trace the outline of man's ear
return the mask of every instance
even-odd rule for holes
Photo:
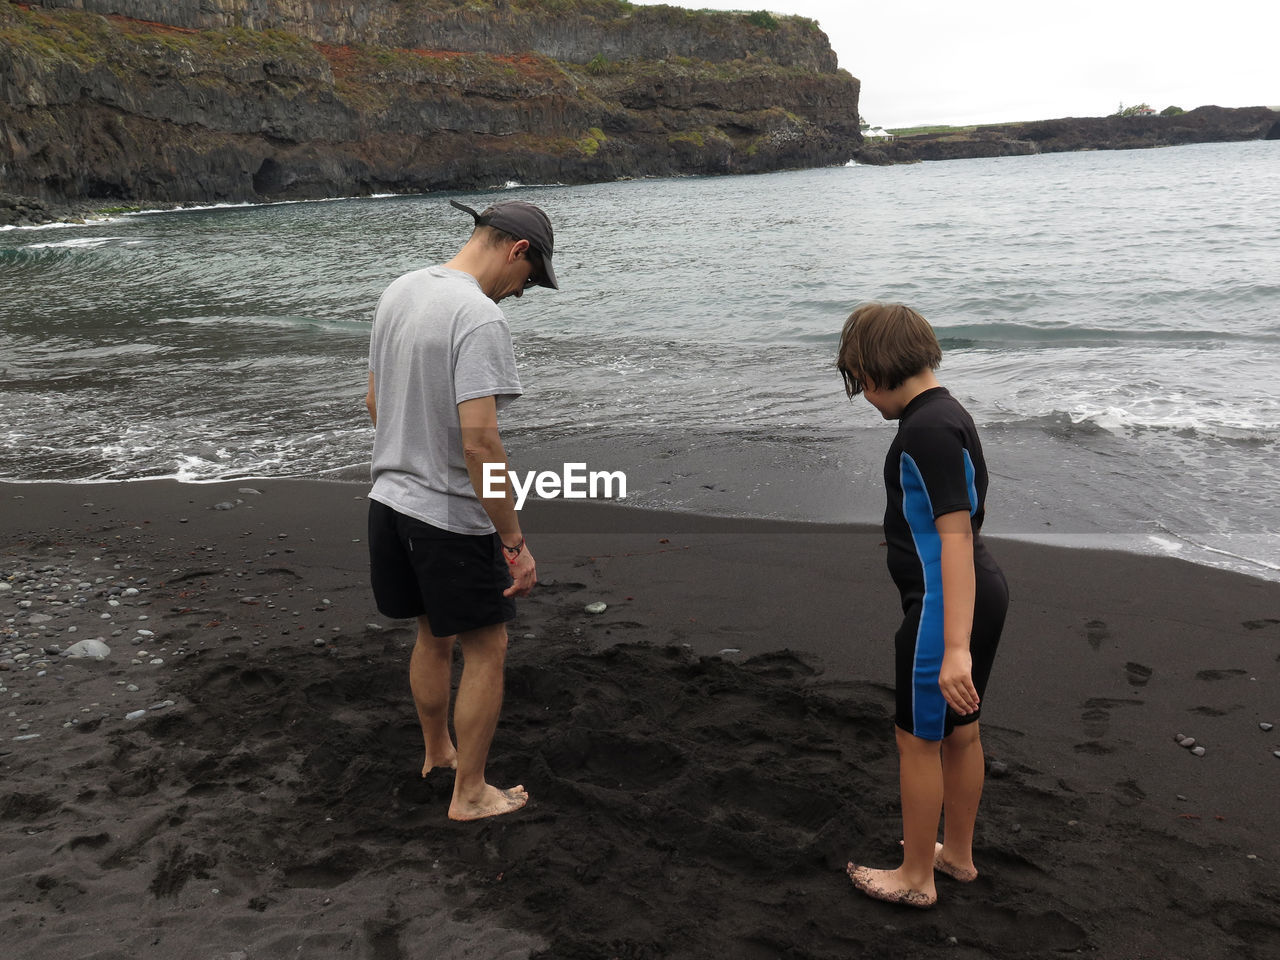
[[[512,247],[510,253],[510,259],[513,261],[520,258],[522,255],[526,256],[530,246],[529,240],[521,239],[515,242]]]

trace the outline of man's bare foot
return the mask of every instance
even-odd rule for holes
[[[429,755],[425,758],[421,775],[424,779],[435,768],[456,770],[457,766],[456,752],[451,755],[438,759],[434,759]]]
[[[977,880],[978,872],[972,864],[966,866],[951,862],[944,856],[944,845],[938,841],[935,846],[934,869],[960,882],[968,883]],[[903,845],[901,839],[898,844]]]
[[[486,784],[483,792],[477,800],[469,802],[462,800],[455,796],[451,804],[448,815],[451,820],[468,821],[511,813],[522,808],[529,801],[529,796],[523,785],[502,789]]]
[[[936,892],[932,890],[923,891],[910,888],[899,878],[897,870],[879,870],[848,863],[846,871],[855,888],[873,898],[887,902],[919,908],[929,908],[936,904]]]

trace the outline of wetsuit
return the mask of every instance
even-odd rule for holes
[[[944,387],[934,387],[918,395],[906,406],[885,462],[886,510],[884,522],[888,568],[901,594],[904,620],[895,637],[897,726],[918,737],[935,741],[943,739],[957,725],[975,722],[978,712],[961,717],[948,707],[937,684],[944,651],[941,540],[935,525],[936,517],[963,509],[970,514],[973,533],[976,596],[970,644],[973,683],[981,699],[985,691],[1009,603],[1004,575],[987,551],[981,535],[988,475],[977,432],[971,417]]]

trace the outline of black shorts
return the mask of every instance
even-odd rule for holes
[[[433,636],[444,637],[508,621],[516,616],[515,600],[502,595],[513,580],[497,533],[472,535],[450,532],[402,514],[380,502],[371,500],[369,514],[369,546],[372,589],[379,612],[390,618],[403,619],[426,616]]]
[[[980,710],[960,716],[946,704],[938,684],[938,679],[944,647],[940,601],[933,610],[926,601],[912,603],[904,612],[904,619],[895,636],[895,687],[896,699],[895,722],[899,728],[922,739],[936,741],[943,739],[958,726],[973,723],[980,718]],[[976,582],[975,605],[970,641],[973,683],[980,699],[984,697],[1003,627],[1008,605],[1008,588],[1004,575],[992,561],[975,565]]]

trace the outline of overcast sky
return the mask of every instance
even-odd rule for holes
[[[842,67],[861,80],[860,113],[870,123],[894,128],[935,122],[954,125],[1111,114],[1120,106],[1145,102],[1159,110],[1172,104],[1187,109],[1207,103],[1230,107],[1280,104],[1280,2],[1276,0],[1221,0],[1193,3],[1183,0],[1093,0],[1048,4],[1030,0],[722,0],[693,0],[671,4],[691,8],[766,10],[815,18],[829,37]],[[646,5],[658,0],[632,0]]]

